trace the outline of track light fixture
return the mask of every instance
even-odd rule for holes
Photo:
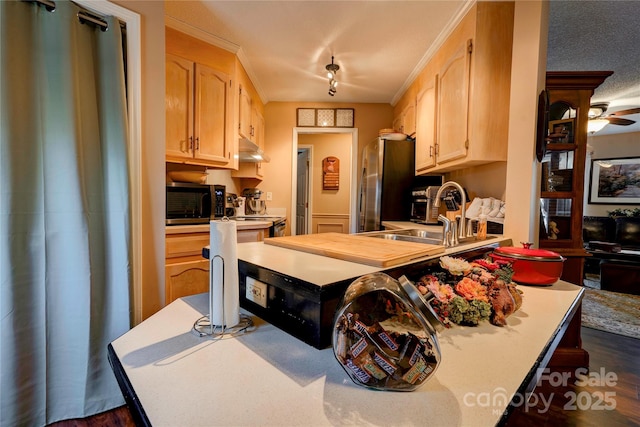
[[[328,80],[329,78],[329,89],[328,93],[331,97],[335,95],[338,82],[336,78],[336,74],[340,67],[336,64],[334,64],[334,57],[332,56],[331,60],[331,64],[326,65],[327,75]]]

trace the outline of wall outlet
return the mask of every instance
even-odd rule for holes
[[[255,279],[250,277],[246,277],[246,299],[255,303],[263,307],[263,308],[267,308],[267,291],[268,285]]]
[[[272,192],[266,192],[266,199],[267,201],[271,201],[272,199]]]

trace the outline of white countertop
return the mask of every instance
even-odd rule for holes
[[[179,225],[165,226],[165,234],[199,233],[204,232],[210,232],[210,224],[199,224],[197,225]],[[263,229],[271,227],[273,225],[273,221],[269,220],[239,220],[235,221],[237,230],[258,229]]]
[[[494,425],[533,367],[546,363],[547,347],[563,324],[566,315],[581,297],[583,290],[577,286],[560,281],[549,287],[520,287],[525,292],[522,308],[507,319],[508,325],[501,328],[485,322],[479,327],[454,327],[439,334],[443,360],[433,376],[418,390],[406,393],[373,391],[354,384],[336,361],[332,349],[318,350],[255,317],[256,330],[240,337],[217,340],[196,337],[191,331],[192,323],[208,311],[208,294],[200,294],[176,300],[113,342],[113,350],[152,426],[219,426],[378,425],[442,425],[485,426]],[[479,396],[489,396],[492,404],[483,405]]]

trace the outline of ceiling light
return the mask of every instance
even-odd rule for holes
[[[589,119],[592,119],[597,118],[601,116],[607,111],[609,103],[594,103],[596,104],[591,104],[589,109],[588,111],[588,115]]]
[[[593,134],[603,129],[610,122],[606,119],[602,118],[597,118],[599,119],[594,119],[588,120],[588,133]]]
[[[326,65],[327,75],[328,80],[329,78],[329,89],[328,93],[330,96],[334,96],[336,92],[336,88],[338,84],[336,77],[338,71],[340,67],[336,64],[334,64],[334,58],[332,55],[331,64]]]

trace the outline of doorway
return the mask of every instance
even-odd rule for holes
[[[304,191],[306,192],[307,201],[300,203],[300,207],[304,208],[306,202],[306,218],[303,219],[307,233],[311,232],[313,197],[312,192],[313,178],[310,172],[306,190],[299,191],[298,186],[298,154],[301,149],[305,148],[304,144],[298,145],[299,135],[306,134],[346,134],[351,136],[351,143],[349,159],[341,164],[341,172],[345,174],[349,177],[348,195],[349,201],[349,214],[348,225],[349,233],[355,233],[357,228],[357,190],[357,164],[358,142],[358,130],[354,128],[293,128],[293,135],[292,153],[291,200],[291,211],[295,214],[296,220],[296,226],[291,228],[291,235],[301,234],[298,231],[303,231],[303,227],[298,228],[298,201],[299,197],[304,197]],[[313,152],[309,151],[310,156],[313,156]]]
[[[298,149],[297,166],[296,195],[296,221],[295,234],[298,235],[308,234],[311,227],[309,223],[310,217],[310,194],[311,184],[310,165],[312,161],[312,154],[313,146],[304,145],[300,145]]]

